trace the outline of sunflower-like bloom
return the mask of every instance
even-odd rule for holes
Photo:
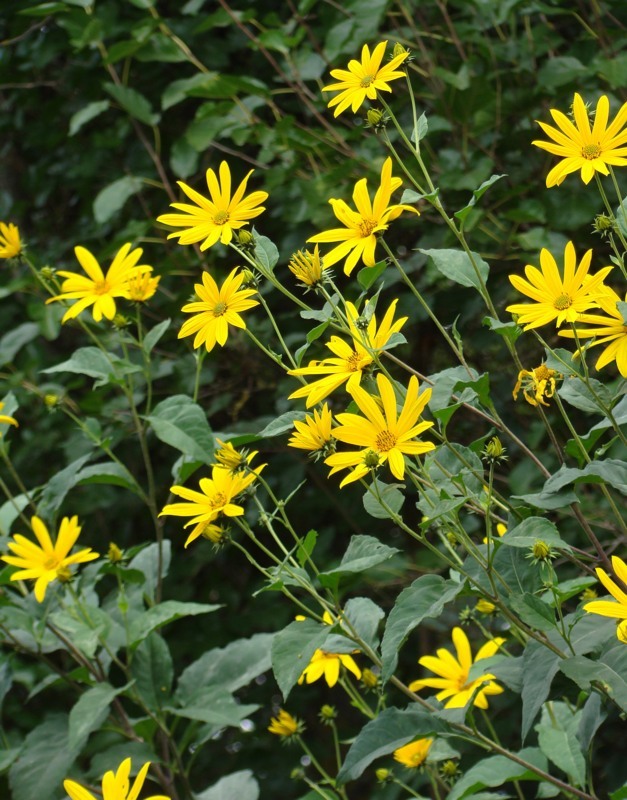
[[[199,483],[200,492],[181,486],[174,485],[170,490],[172,494],[184,498],[185,502],[167,504],[158,516],[169,515],[188,517],[193,517],[184,527],[194,526],[185,543],[185,547],[205,533],[207,525],[216,521],[219,516],[236,517],[244,514],[243,507],[232,502],[253,483],[265,465],[262,465],[247,472],[242,471],[234,472],[221,466],[212,466],[212,478],[202,478]]]
[[[602,584],[617,602],[606,600],[594,600],[583,606],[584,611],[595,614],[620,620],[617,627],[617,638],[627,645],[627,595],[607,573],[601,568],[596,568],[597,575]],[[612,566],[616,575],[624,585],[627,585],[627,565],[624,560],[614,555],[612,559]]]
[[[374,266],[377,235],[386,230],[390,222],[398,218],[404,210],[419,214],[416,208],[402,204],[390,205],[391,194],[402,185],[401,177],[392,178],[392,161],[389,156],[382,164],[380,184],[372,202],[367,187],[367,179],[363,178],[354,186],[353,197],[356,211],[351,209],[342,199],[329,199],[335,215],[344,227],[328,230],[309,238],[308,242],[331,243],[340,242],[324,258],[325,267],[329,267],[346,257],[344,272],[349,276],[360,259],[368,267]]]
[[[405,464],[404,455],[416,456],[435,449],[434,443],[415,440],[418,435],[432,426],[432,422],[418,420],[431,396],[431,388],[418,395],[419,383],[415,376],[411,377],[400,414],[398,413],[396,396],[392,382],[384,374],[378,373],[377,382],[381,404],[358,385],[348,386],[348,390],[364,417],[347,412],[336,415],[340,426],[333,430],[333,435],[339,441],[363,448],[358,451],[336,453],[325,459],[325,463],[332,467],[330,475],[340,470],[353,467],[348,476],[341,482],[340,487],[364,477],[371,469],[387,462],[393,475],[400,480],[404,478]]]
[[[388,82],[405,76],[404,72],[397,69],[409,55],[407,51],[395,56],[385,65],[381,66],[388,41],[383,41],[376,46],[371,54],[367,43],[362,47],[361,60],[352,59],[348,65],[348,70],[336,69],[331,71],[331,76],[340,82],[323,87],[322,92],[335,91],[340,93],[331,99],[328,105],[329,109],[336,106],[334,113],[335,118],[350,106],[354,114],[360,108],[366,99],[376,100],[378,91],[392,92]]]
[[[394,759],[408,768],[418,768],[423,764],[427,757],[434,740],[430,738],[421,738],[402,747],[395,750],[393,754]]]
[[[0,259],[7,259],[16,257],[22,252],[22,245],[18,228],[15,224],[0,222]]]
[[[325,259],[320,257],[318,244],[314,249],[313,253],[307,250],[297,252],[293,254],[288,267],[300,284],[307,290],[314,289],[322,284],[327,276],[327,271],[325,267]]]
[[[333,687],[337,683],[340,673],[340,667],[343,667],[353,673],[358,680],[361,676],[361,670],[351,656],[347,654],[342,654],[330,653],[319,649],[315,651],[309,664],[304,670],[298,681],[300,685],[304,681],[309,685],[324,676],[329,687]]]
[[[332,434],[332,413],[325,402],[320,410],[314,409],[313,415],[307,415],[303,421],[295,420],[294,425],[296,431],[288,441],[289,446],[309,451],[313,455],[322,455],[327,456],[335,450],[335,440]]]
[[[64,271],[56,273],[65,279],[61,287],[61,294],[47,300],[47,303],[63,300],[77,300],[64,314],[62,322],[75,318],[89,306],[93,306],[92,312],[95,322],[101,321],[103,316],[112,321],[116,313],[115,298],[130,299],[129,282],[137,276],[152,272],[152,266],[137,264],[144,251],[140,248],[131,251],[132,244],[126,243],[119,250],[105,275],[97,260],[89,250],[80,246],[74,248],[75,255],[87,275]]]
[[[130,782],[131,759],[127,758],[119,766],[116,772],[110,771],[106,772],[102,780],[102,800],[137,800],[147,775],[151,762],[146,762],[139,771],[131,787]],[[71,800],[97,800],[93,794],[76,782],[68,779],[64,781],[64,788]],[[163,795],[152,795],[145,800],[171,800]]]
[[[268,731],[285,739],[291,738],[301,733],[304,729],[303,723],[283,709],[279,709],[277,717],[271,718]]]
[[[553,109],[550,112],[558,128],[537,121],[541,128],[553,141],[549,142],[534,140],[533,144],[563,159],[548,174],[546,180],[547,187],[561,184],[567,175],[578,170],[584,183],[588,184],[596,172],[608,175],[608,166],[627,166],[627,131],[625,127],[627,120],[627,103],[623,104],[612,123],[608,127],[609,111],[609,101],[606,95],[601,96],[597,103],[592,129],[590,125],[590,117],[585,103],[579,94],[575,93],[572,108],[574,123],[559,110]]]
[[[586,252],[577,267],[575,249],[572,242],[568,242],[565,248],[563,278],[552,254],[545,248],[541,249],[540,260],[541,270],[532,265],[525,265],[526,280],[517,275],[510,275],[509,280],[518,291],[535,301],[533,304],[515,304],[508,306],[506,310],[518,316],[517,322],[527,330],[545,325],[554,320],[558,326],[566,322],[577,322],[580,314],[592,307],[598,307],[597,297],[604,289],[602,282],[612,270],[611,266],[604,267],[594,275],[589,275],[592,253],[592,249]]]
[[[196,205],[184,203],[172,203],[171,207],[183,213],[168,213],[158,217],[157,221],[169,226],[185,229],[169,234],[167,238],[178,238],[179,244],[186,245],[201,242],[200,248],[203,252],[219,241],[223,244],[229,244],[233,237],[233,231],[238,230],[263,212],[265,208],[260,206],[269,196],[265,191],[256,191],[245,197],[248,179],[254,170],[249,172],[231,196],[231,171],[226,161],[222,161],[219,167],[219,180],[212,168],[206,171],[206,180],[211,200],[205,197],[180,180],[178,184],[183,191]]]
[[[146,302],[153,297],[156,292],[161,276],[152,277],[149,271],[142,273],[137,273],[130,278],[128,282],[128,299],[136,303],[142,303]]]
[[[81,531],[77,516],[70,518],[64,517],[60,525],[56,542],[53,544],[46,525],[38,516],[32,516],[31,521],[32,530],[38,541],[38,545],[20,534],[16,534],[8,546],[14,555],[2,556],[2,560],[20,569],[11,575],[11,580],[35,580],[34,593],[38,602],[43,602],[48,584],[56,579],[67,581],[71,575],[69,568],[72,564],[84,563],[98,558],[99,554],[94,552],[89,548],[83,549],[73,555],[68,555],[76,542]]]
[[[4,415],[0,413],[0,424],[11,425],[18,427],[18,424],[17,420],[10,416]],[[0,412],[1,412],[5,404],[0,402]],[[3,435],[0,431],[0,437]]]
[[[588,346],[592,347],[602,344],[607,344],[596,362],[595,366],[598,371],[614,360],[623,378],[627,378],[627,326],[617,305],[620,301],[620,296],[608,287],[604,287],[604,291],[597,296],[596,302],[608,316],[585,313],[578,317],[576,324],[577,338],[601,337]],[[571,330],[559,330],[559,336],[574,338],[575,333]],[[593,328],[579,328],[579,323],[585,323]]]
[[[187,304],[182,308],[182,312],[195,314],[183,323],[177,338],[181,338],[195,334],[193,345],[195,349],[204,345],[208,353],[218,344],[223,347],[228,338],[229,324],[244,330],[247,326],[239,313],[258,305],[258,301],[249,299],[258,292],[253,289],[240,289],[245,274],[234,268],[220,287],[208,272],[202,272],[202,284],[195,284],[194,288],[199,300]]]
[[[426,687],[440,689],[436,696],[437,700],[447,700],[445,708],[461,708],[467,705],[475,691],[479,689],[472,704],[485,710],[488,706],[487,696],[503,693],[504,689],[496,683],[492,674],[484,674],[471,681],[467,678],[473,664],[494,655],[505,639],[498,637],[490,640],[479,649],[475,658],[473,659],[469,641],[462,628],[455,627],[451,635],[456,650],[457,658],[444,648],[437,649],[437,656],[423,656],[418,663],[440,677],[422,679],[412,682],[409,687],[414,692]]]
[[[305,398],[308,409],[317,404],[343,384],[351,385],[359,384],[363,373],[374,363],[374,355],[385,347],[393,333],[399,332],[407,320],[407,316],[394,321],[397,300],[393,300],[386,312],[380,326],[378,326],[375,314],[368,314],[368,303],[361,318],[352,303],[346,303],[347,317],[350,331],[353,337],[352,347],[338,336],[332,336],[326,347],[336,356],[318,361],[310,361],[309,366],[287,371],[291,375],[323,375],[320,379],[298,389],[290,395],[288,399]],[[368,322],[362,325],[361,320],[369,317]]]
[[[556,380],[561,377],[557,371],[546,367],[545,363],[531,370],[521,370],[518,375],[518,378],[512,393],[514,401],[516,400],[522,387],[524,399],[533,406],[543,405],[547,406],[549,405],[544,399],[553,397],[556,389]]]
[[[244,468],[252,462],[258,451],[248,453],[244,450],[240,451],[235,448],[231,442],[224,442],[217,438],[215,442],[219,445],[219,449],[215,451],[216,466],[221,466],[227,468],[232,472],[236,472]]]

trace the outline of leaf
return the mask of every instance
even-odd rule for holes
[[[487,180],[482,183],[478,188],[473,191],[473,196],[466,206],[455,213],[454,216],[463,223],[473,208],[486,191],[495,183],[506,176],[505,174],[494,174]]]
[[[157,124],[160,115],[154,113],[150,103],[147,98],[136,90],[124,85],[109,83],[105,83],[103,87],[114,99],[129,115],[143,123],[151,126]]]
[[[527,518],[507,532],[499,541],[502,545],[526,549],[530,549],[540,539],[550,546],[570,551],[570,545],[560,538],[556,525],[545,518],[533,516]]]
[[[573,712],[567,704],[562,702],[550,702],[550,708],[544,707],[541,720],[535,728],[538,734],[538,743],[543,753],[550,761],[567,775],[570,782],[579,787],[584,787],[586,780],[586,765],[576,733],[578,729],[581,715],[581,711]]]
[[[159,711],[170,700],[173,677],[173,661],[167,643],[159,634],[152,632],[139,646],[134,653],[130,666],[131,677],[135,680],[135,688],[146,705],[153,711]]]
[[[512,321],[508,322],[502,322],[490,316],[485,316],[482,321],[483,325],[504,338],[512,344],[516,342],[519,337],[523,332],[522,328]]]
[[[365,267],[359,270],[357,274],[357,279],[361,287],[365,291],[367,291],[374,285],[385,270],[387,266],[387,261],[383,260],[374,264],[372,267]]]
[[[598,661],[579,655],[562,660],[559,666],[562,672],[580,687],[586,691],[591,691],[596,683],[602,684],[609,695],[623,712],[627,712],[627,653],[624,644],[620,643],[608,651],[602,659]]]
[[[142,343],[143,352],[149,356],[153,349],[168,329],[172,319],[166,319],[152,328],[145,336]]]
[[[523,705],[521,738],[524,741],[539,711],[549,694],[552,681],[559,669],[562,661],[558,655],[540,643],[534,640],[528,642],[523,654],[523,685],[521,695]]]
[[[212,612],[222,607],[221,605],[207,604],[169,600],[152,607],[133,619],[129,626],[129,647],[134,648],[154,630],[168,623],[186,616],[195,616]]]
[[[93,215],[97,223],[102,224],[112,218],[116,213],[122,209],[128,199],[142,189],[143,183],[142,179],[132,176],[127,175],[120,178],[109,184],[98,193],[93,203]]]
[[[380,621],[385,617],[385,612],[378,605],[368,598],[362,597],[351,598],[346,604],[343,615],[350,624],[352,629],[361,640],[365,641],[370,648],[376,650],[378,646],[378,641],[377,632]]]
[[[555,628],[555,616],[552,608],[549,604],[532,594],[526,592],[521,595],[513,595],[509,600],[508,604],[527,625],[538,630],[546,632]]]
[[[489,266],[477,253],[472,252],[472,257],[478,272],[475,269],[467,253],[461,250],[451,249],[417,249],[429,257],[438,271],[453,281],[467,287],[474,287],[481,292],[488,278]]]
[[[87,123],[102,113],[110,107],[110,102],[106,100],[91,102],[72,115],[70,119],[68,136],[73,136]]]
[[[238,800],[258,800],[260,793],[258,784],[250,770],[242,770],[224,777],[211,787],[199,793],[195,793],[195,800],[233,800],[234,797]]]
[[[587,412],[599,415],[604,413],[595,396],[594,392],[606,406],[611,406],[611,397],[607,387],[595,379],[589,378],[590,388],[582,381],[578,380],[565,380],[558,390],[558,394],[562,400],[564,400],[574,407]]]
[[[271,273],[279,258],[279,252],[276,246],[268,237],[260,235],[254,230],[255,248],[255,255],[259,263],[266,271]]]
[[[74,607],[66,611],[55,611],[50,616],[51,622],[62,632],[69,641],[89,659],[93,658],[100,644],[101,639],[107,639],[113,627],[117,625],[109,615],[98,607],[88,606],[90,620],[89,624],[80,616]]]
[[[543,508],[558,508],[573,502],[577,502],[577,496],[572,492],[562,493],[563,489],[571,484],[586,483],[604,483],[613,487],[623,494],[627,496],[627,462],[617,459],[607,459],[603,460],[594,460],[581,469],[563,466],[545,482],[543,489],[539,494],[516,496],[515,497],[533,505]],[[561,505],[551,506],[551,500],[559,503]]]
[[[500,787],[509,781],[516,780],[541,780],[537,774],[518,764],[504,756],[498,755],[486,758],[473,766],[458,780],[448,795],[446,800],[460,800],[465,797],[475,797],[477,791],[485,787]],[[516,754],[521,758],[546,772],[548,764],[544,755],[538,748],[525,748]]]
[[[451,602],[463,588],[463,584],[445,580],[437,575],[424,575],[417,579],[400,593],[393,608],[389,614],[381,646],[382,660],[381,681],[386,682],[392,676],[398,662],[398,654],[409,633],[413,630],[425,619],[439,617],[447,603]]]
[[[49,480],[43,491],[38,508],[39,515],[45,519],[53,516],[58,509],[72,487],[76,485],[76,477],[85,463],[91,458],[90,453],[79,458],[63,469],[55,473]]]
[[[205,413],[202,408],[186,395],[175,395],[168,398],[157,405],[146,419],[150,424],[153,431],[159,440],[178,450],[191,459],[208,464],[213,463],[215,443]]]
[[[47,373],[67,372],[99,379],[94,383],[95,388],[109,383],[113,380],[120,381],[124,375],[141,372],[141,367],[133,364],[110,353],[105,353],[96,347],[84,347],[75,351],[69,360],[40,371]]]
[[[80,751],[91,733],[99,728],[108,715],[109,707],[114,698],[123,692],[128,687],[115,688],[107,683],[100,683],[84,692],[71,710],[69,716],[69,732],[68,745],[70,749]]]
[[[171,557],[171,542],[167,539],[163,539],[161,543],[161,560],[159,557],[159,543],[155,542],[142,549],[128,564],[129,569],[141,572],[145,577],[145,581],[143,589],[145,594],[152,599],[154,598],[155,590],[158,580],[159,565],[161,561],[161,575],[163,579],[168,573]]]
[[[598,730],[607,717],[607,713],[602,706],[602,696],[598,693],[592,693],[587,699],[582,709],[579,726],[576,735],[581,747],[584,752],[588,751],[595,735]]]
[[[375,479],[370,487],[364,494],[362,499],[365,510],[371,517],[382,519],[393,518],[394,514],[398,514],[404,502],[405,498],[404,494],[397,488],[403,484],[392,484],[388,485],[377,479]],[[389,510],[385,508],[379,500],[379,497],[389,508]]]
[[[318,532],[312,529],[308,532],[303,540],[298,546],[296,556],[301,567],[304,568],[309,558],[313,552],[318,538]]]
[[[294,420],[303,421],[307,416],[305,412],[293,410],[284,413],[264,427],[258,434],[259,437],[270,438],[280,435],[288,431],[292,432]]]
[[[141,495],[141,490],[132,475],[123,465],[116,462],[106,462],[104,463],[92,465],[80,470],[75,476],[73,485],[104,484],[114,485],[123,487],[137,494]]]
[[[241,704],[231,695],[225,692],[223,688],[215,687],[210,687],[196,697],[192,703],[179,708],[166,706],[164,710],[183,718],[195,720],[212,726],[217,730],[227,727],[237,727],[242,720],[260,707],[255,704]]]
[[[319,577],[329,577],[362,572],[387,560],[400,551],[384,544],[374,537],[366,535],[353,535],[339,565],[335,568],[320,573]]]
[[[367,723],[358,735],[347,753],[342,766],[337,776],[337,784],[342,785],[352,780],[356,780],[375,759],[390,753],[407,743],[418,738],[446,732],[448,727],[444,721],[437,718],[430,712],[414,705],[405,709],[391,708],[386,709],[376,718]]]
[[[272,668],[279,688],[285,700],[309,663],[315,651],[323,646],[330,632],[330,626],[319,624],[309,619],[293,622],[276,634],[273,640],[271,653],[272,661]]]
[[[0,367],[11,363],[21,348],[40,336],[40,330],[38,325],[33,322],[25,322],[13,328],[0,339]],[[6,411],[3,413],[10,413]]]

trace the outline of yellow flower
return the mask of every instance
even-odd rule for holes
[[[153,269],[149,265],[136,265],[144,251],[140,248],[131,251],[131,243],[126,243],[118,251],[105,275],[96,259],[90,251],[80,245],[74,248],[75,254],[86,275],[61,270],[57,274],[65,278],[61,287],[61,294],[47,300],[47,303],[63,300],[78,300],[66,312],[62,319],[62,322],[75,318],[85,309],[93,305],[92,313],[95,321],[99,322],[103,316],[112,321],[116,313],[115,297],[129,298],[129,281],[136,276],[148,273]]]
[[[489,641],[480,648],[474,660],[468,639],[462,628],[456,626],[451,634],[457,655],[457,659],[447,650],[443,648],[437,649],[437,656],[423,656],[418,663],[440,677],[422,679],[412,682],[409,687],[414,692],[426,687],[440,689],[436,696],[437,700],[447,700],[445,708],[461,708],[466,706],[474,692],[479,688],[472,704],[486,710],[488,703],[487,696],[503,693],[504,689],[495,682],[493,674],[484,674],[469,682],[468,677],[472,665],[495,654],[505,639],[498,637]]]
[[[178,335],[179,339],[195,333],[194,348],[198,348],[204,345],[208,353],[218,344],[222,347],[227,342],[229,324],[245,330],[246,325],[239,313],[258,305],[258,301],[249,299],[258,292],[253,289],[240,289],[244,277],[243,273],[237,273],[237,267],[229,275],[220,288],[208,272],[202,272],[202,284],[195,284],[195,291],[200,300],[183,305],[182,312],[195,314],[184,322]]]
[[[330,100],[328,107],[338,106],[334,112],[335,118],[350,106],[354,114],[367,99],[376,100],[378,91],[384,91],[391,92],[388,82],[405,76],[405,72],[396,70],[408,56],[407,52],[394,56],[386,65],[380,66],[388,43],[385,41],[378,44],[371,54],[368,45],[363,45],[360,62],[352,58],[348,65],[348,70],[336,69],[331,71],[331,76],[340,82],[323,87],[322,91],[337,91],[341,92]]]
[[[290,738],[302,732],[304,728],[303,723],[291,715],[283,709],[279,709],[277,717],[271,718],[268,731],[283,738]]]
[[[401,178],[392,178],[392,161],[389,156],[382,165],[380,185],[372,203],[367,187],[367,179],[362,179],[354,186],[353,201],[357,210],[352,210],[342,199],[329,199],[336,217],[345,227],[328,230],[309,238],[308,242],[330,243],[341,242],[323,257],[325,265],[329,267],[345,258],[344,273],[349,276],[360,259],[368,267],[374,266],[377,235],[386,230],[390,222],[398,218],[404,210],[419,214],[413,207],[404,204],[390,205],[391,194],[403,184]]]
[[[134,302],[139,303],[146,302],[153,297],[157,289],[160,280],[160,276],[152,277],[149,271],[142,273],[137,273],[130,278],[128,282],[128,299]]]
[[[421,738],[402,747],[395,750],[393,754],[394,759],[408,768],[417,768],[421,766],[426,759],[434,740],[430,738]]]
[[[583,606],[584,611],[603,616],[621,620],[617,627],[617,636],[622,642],[627,644],[627,595],[609,575],[601,568],[596,568],[597,575],[602,584],[617,602],[605,600],[594,600]],[[615,573],[624,586],[627,582],[627,565],[624,560],[614,555],[612,559],[612,566]]]
[[[127,758],[119,766],[116,772],[108,771],[102,779],[102,800],[137,800],[147,775],[151,762],[146,762],[140,770],[131,788],[130,782],[131,759]],[[71,800],[96,800],[93,794],[79,784],[69,779],[64,781],[63,786]],[[163,795],[152,795],[145,800],[171,800]]]
[[[309,451],[313,454],[322,454],[326,455],[334,451],[335,441],[331,433],[332,425],[332,414],[326,402],[320,410],[314,409],[313,415],[307,415],[304,421],[294,420],[294,427],[296,431],[288,441],[289,446]]]
[[[204,533],[208,523],[213,523],[221,515],[232,517],[244,515],[243,507],[232,502],[236,497],[244,492],[257,477],[265,465],[261,465],[248,473],[231,471],[220,466],[212,466],[212,478],[201,478],[199,484],[200,492],[176,485],[170,488],[170,493],[183,498],[187,501],[165,505],[160,515],[188,516],[193,518],[184,527],[195,526],[185,542],[185,547]]]
[[[512,394],[515,401],[522,386],[524,399],[533,406],[543,405],[546,406],[550,405],[543,398],[552,398],[556,389],[556,379],[560,379],[561,375],[555,370],[547,368],[544,363],[537,368],[530,370],[521,370],[518,375],[518,378]]]
[[[182,203],[173,203],[171,207],[183,213],[168,213],[158,217],[157,221],[169,226],[185,229],[169,234],[168,238],[178,238],[181,246],[201,242],[200,248],[203,252],[219,241],[223,244],[229,244],[233,237],[233,232],[248,224],[248,221],[260,215],[266,209],[259,206],[269,195],[263,191],[256,191],[245,197],[248,179],[254,170],[250,170],[231,197],[231,176],[230,169],[226,161],[222,161],[219,167],[219,181],[213,169],[207,169],[206,180],[211,200],[207,198],[181,181],[177,183],[189,199],[197,205]]]
[[[346,311],[350,331],[353,337],[352,347],[337,336],[332,336],[326,347],[336,356],[318,361],[311,361],[307,367],[287,371],[291,375],[324,375],[320,379],[298,389],[290,395],[288,399],[305,398],[308,409],[317,404],[343,384],[351,385],[360,383],[363,372],[367,370],[374,361],[374,357],[389,341],[393,333],[398,332],[406,322],[407,316],[395,321],[394,316],[398,300],[393,300],[386,312],[380,326],[378,326],[375,314],[370,314],[367,302],[361,319],[353,303],[346,303]],[[360,323],[363,318],[369,318],[365,326]]]
[[[581,96],[575,92],[572,108],[574,123],[558,110],[552,108],[550,112],[558,128],[537,121],[541,128],[553,141],[547,142],[536,140],[531,143],[563,159],[550,171],[546,179],[547,188],[561,184],[567,175],[578,170],[584,183],[588,184],[596,172],[608,175],[608,165],[621,166],[627,165],[627,130],[624,129],[627,122],[627,103],[623,104],[613,122],[608,127],[609,109],[609,101],[606,95],[601,96],[597,103],[592,130],[587,108]]]
[[[220,448],[214,454],[217,464],[226,468],[234,472],[242,468],[254,458],[258,451],[253,452],[248,457],[244,452],[240,452],[229,442],[224,442],[219,439],[215,439]]]
[[[53,544],[46,525],[35,515],[31,519],[32,530],[38,541],[38,545],[20,534],[15,534],[14,541],[9,542],[8,548],[16,555],[1,556],[3,561],[20,569],[11,575],[11,580],[35,580],[34,594],[38,602],[43,602],[48,584],[56,579],[65,578],[68,573],[67,569],[70,565],[88,562],[100,556],[89,548],[81,550],[73,555],[68,555],[76,542],[81,530],[77,516],[62,518],[56,542]]]
[[[18,427],[18,422],[13,417],[6,415],[0,414],[0,424],[11,425]],[[5,404],[0,401],[0,412],[1,412]],[[0,437],[3,435],[0,431]]]
[[[481,598],[477,602],[475,606],[475,610],[483,614],[490,615],[496,611],[496,607],[494,603],[485,599]]]
[[[608,316],[584,313],[576,320],[576,329],[578,338],[602,337],[589,344],[590,347],[608,343],[594,365],[598,371],[614,360],[623,378],[627,378],[627,327],[617,305],[621,297],[609,287],[604,287],[604,291],[597,296],[596,302]],[[570,330],[560,330],[559,335],[574,339],[574,332]],[[591,328],[578,328],[580,322],[595,326]]]
[[[307,289],[311,289],[316,287],[324,282],[327,271],[324,265],[324,259],[320,257],[318,244],[314,249],[313,253],[307,250],[298,251],[293,254],[288,266],[290,270],[301,284]]]
[[[588,275],[593,251],[588,249],[577,268],[575,249],[571,241],[565,246],[563,279],[551,253],[543,248],[540,255],[541,270],[532,265],[526,265],[525,271],[528,281],[517,275],[510,275],[509,280],[518,291],[534,300],[534,304],[515,304],[508,306],[506,310],[518,316],[517,322],[525,326],[524,330],[539,327],[555,320],[557,325],[567,322],[576,322],[581,313],[592,307],[597,307],[597,297],[601,289],[603,280],[612,270],[611,266],[604,267],[593,276]]]
[[[397,400],[392,382],[384,374],[377,374],[377,383],[383,411],[375,399],[358,385],[348,386],[348,390],[365,417],[346,412],[336,415],[340,426],[333,430],[333,435],[340,441],[364,448],[359,451],[336,453],[326,458],[325,463],[332,467],[330,475],[342,469],[355,467],[341,483],[341,487],[366,475],[371,468],[387,462],[393,475],[400,480],[404,478],[405,464],[404,455],[416,456],[435,449],[435,445],[430,442],[414,441],[418,435],[432,426],[432,422],[418,421],[431,395],[431,389],[427,389],[418,395],[419,383],[415,376],[411,377],[400,414],[397,410]]]
[[[13,258],[19,255],[22,250],[22,246],[18,227],[12,223],[8,223],[0,222],[0,259],[6,259]]]
[[[304,680],[309,685],[324,676],[329,687],[333,687],[338,681],[340,673],[340,667],[342,666],[354,674],[358,680],[361,676],[361,671],[351,656],[347,654],[340,654],[330,653],[319,649],[315,651],[309,664],[304,670],[297,683],[302,684]]]

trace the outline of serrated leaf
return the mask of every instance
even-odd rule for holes
[[[459,800],[466,797],[475,797],[478,791],[486,787],[500,787],[512,780],[528,780],[537,781],[541,780],[536,773],[518,764],[504,756],[499,755],[489,757],[482,760],[469,769],[457,782],[448,795],[447,800]],[[538,748],[525,748],[516,754],[521,758],[546,772],[548,766],[546,758]]]
[[[561,660],[557,654],[538,642],[530,640],[527,645],[523,654],[523,685],[521,695],[523,706],[521,739],[524,741],[539,711],[549,694],[553,678],[560,668]]]
[[[108,714],[109,707],[114,698],[123,692],[128,687],[115,688],[107,683],[101,683],[85,691],[73,707],[69,715],[69,723],[68,746],[73,750],[81,750],[91,733],[99,728],[106,718]]]
[[[135,682],[134,686],[145,704],[153,711],[159,711],[170,699],[173,676],[173,664],[171,655],[165,640],[153,631],[139,646],[135,651],[131,663],[131,676]]]
[[[582,712],[573,712],[567,704],[562,702],[552,702],[549,709],[544,708],[541,720],[535,729],[538,734],[538,742],[541,750],[550,761],[567,775],[570,782],[579,787],[584,787],[586,780],[586,763],[576,734]]]
[[[468,255],[464,250],[446,249],[424,249],[418,248],[419,252],[429,257],[437,270],[451,280],[464,286],[475,288],[481,292],[488,278],[489,272],[489,265],[476,253],[472,252],[472,258],[477,269],[476,271]]]
[[[153,631],[162,626],[183,617],[200,615],[212,612],[223,606],[215,604],[206,604],[169,600],[154,606],[133,619],[129,626],[129,644],[131,648],[135,647]]]
[[[627,712],[627,648],[620,642],[608,651],[600,660],[595,660],[579,655],[562,660],[559,666],[561,671],[581,688],[589,692],[597,682],[602,684],[609,695],[623,712]]]
[[[187,395],[175,395],[159,403],[146,418],[158,439],[181,452],[189,458],[207,464],[213,464],[215,444],[204,410]]]

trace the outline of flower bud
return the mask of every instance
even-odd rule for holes
[[[378,768],[375,773],[376,777],[379,782],[384,783],[392,779],[393,774],[390,769],[382,768]]]
[[[110,542],[108,550],[107,557],[110,563],[114,564],[119,563],[123,560],[123,553],[122,549],[113,542]]]

